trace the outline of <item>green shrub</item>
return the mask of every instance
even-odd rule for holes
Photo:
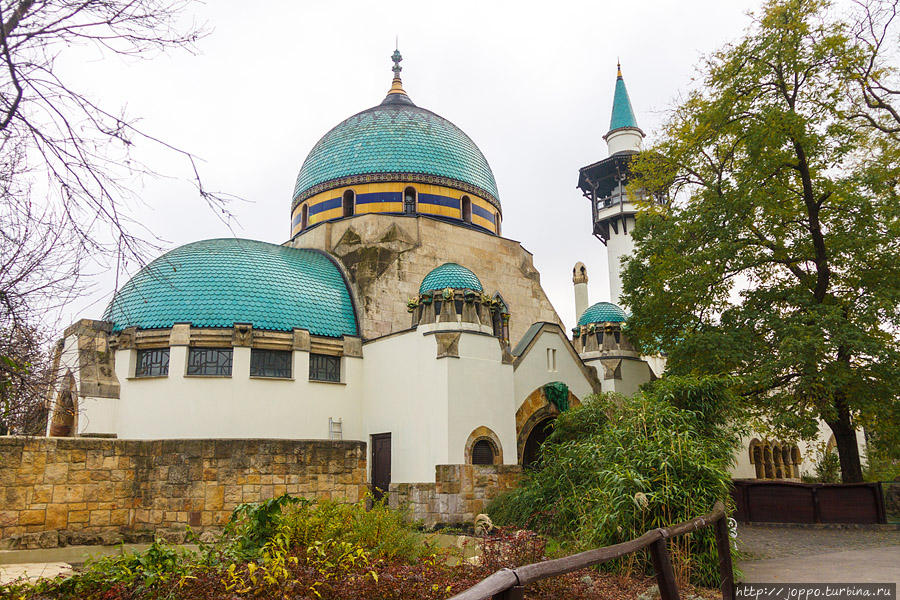
[[[338,540],[363,548],[373,560],[398,558],[404,560],[415,561],[433,551],[413,526],[407,510],[397,510],[387,507],[383,501],[372,502],[368,499],[354,504],[341,503],[333,500],[323,500],[295,504],[284,508],[281,519],[282,529],[292,544],[307,547],[326,540]],[[367,509],[367,502],[371,502],[371,506]]]
[[[725,381],[682,379],[658,384],[629,399],[611,395],[589,398],[582,406],[561,414],[542,449],[542,467],[528,474],[521,487],[495,500],[487,509],[496,523],[528,527],[561,540],[567,552],[616,544],[639,536],[650,529],[672,525],[710,511],[716,500],[730,501],[730,469],[738,442],[737,428],[727,424],[733,402]],[[681,579],[704,585],[718,585],[717,555],[712,527],[670,541],[674,568]],[[607,567],[627,574],[651,571],[649,558],[642,552]],[[676,406],[696,403],[695,411]]]

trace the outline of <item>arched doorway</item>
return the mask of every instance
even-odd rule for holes
[[[526,468],[531,468],[536,467],[540,459],[540,449],[552,430],[555,417],[548,417],[535,424],[531,430],[526,439],[524,446],[522,460],[522,466]]]
[[[60,383],[60,388],[52,415],[49,431],[49,436],[56,437],[65,437],[74,436],[76,432],[76,426],[75,422],[77,397],[77,387],[73,373],[69,370]]]
[[[520,405],[516,412],[517,454],[518,463],[523,466],[531,466],[540,455],[539,449],[551,431],[552,423],[561,412],[555,404],[549,402],[545,390],[547,384],[533,390]],[[569,390],[567,401],[568,407],[575,407],[581,404],[580,400]]]

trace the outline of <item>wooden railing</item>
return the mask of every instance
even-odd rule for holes
[[[604,563],[644,549],[649,548],[662,600],[679,600],[679,592],[669,554],[668,539],[714,525],[721,580],[720,588],[723,600],[733,600],[734,584],[728,526],[724,506],[721,502],[717,502],[710,513],[670,527],[651,530],[638,538],[622,543],[576,554],[566,557],[498,571],[470,588],[454,596],[449,600],[523,600],[525,586],[533,582]]]

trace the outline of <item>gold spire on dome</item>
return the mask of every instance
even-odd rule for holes
[[[620,61],[617,58],[617,78],[622,78],[623,76],[622,74]]]
[[[394,74],[391,87],[387,95],[396,94],[400,94],[407,95],[402,86],[400,75],[402,68],[399,63],[402,61],[402,57],[397,48],[395,50],[391,57],[391,58],[394,63],[392,70]]]

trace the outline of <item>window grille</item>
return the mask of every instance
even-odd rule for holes
[[[168,376],[170,348],[157,348],[155,349],[145,349],[137,351],[137,357],[135,373],[135,377],[147,377]]]
[[[292,351],[255,349],[251,349],[250,376],[255,377],[290,378],[292,375]]]
[[[416,194],[415,189],[411,187],[407,187],[404,191],[403,212],[406,214],[416,214]]]
[[[342,419],[334,419],[329,416],[329,438],[332,440],[342,440]]]
[[[187,371],[187,375],[216,376],[231,376],[232,372],[232,348],[195,348],[193,347],[189,349]]]
[[[474,443],[472,450],[472,464],[477,465],[494,465],[494,451],[489,441],[482,439]]]
[[[340,357],[336,356],[315,354],[309,354],[309,379],[315,381],[340,382]]]

